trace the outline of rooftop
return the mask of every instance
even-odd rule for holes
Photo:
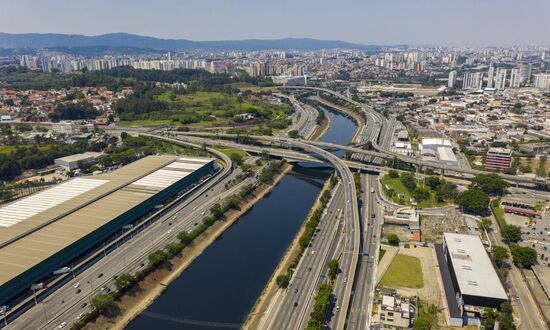
[[[450,233],[444,233],[444,238],[451,261],[461,293],[464,295],[478,296],[501,299],[508,299],[505,291],[502,285],[479,237],[475,235],[471,235]]]
[[[110,173],[91,177],[78,177],[0,208],[0,285],[3,284],[101,227],[202,166],[209,163],[213,160],[194,158],[188,161],[185,157],[179,159],[175,156],[148,156]]]

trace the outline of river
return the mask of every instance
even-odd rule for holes
[[[169,329],[184,329],[197,330],[231,328],[238,328],[244,321],[283,255],[301,226],[329,173],[325,171],[315,170],[315,164],[301,164],[284,177],[271,193],[261,200],[210,246],[174,281],[160,297],[126,327],[130,330]],[[347,117],[323,108],[326,115],[331,119],[331,125],[321,141],[345,144],[351,140],[356,128],[355,123]]]

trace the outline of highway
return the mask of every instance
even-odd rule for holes
[[[72,323],[81,313],[89,311],[91,297],[98,293],[106,293],[107,289],[114,290],[114,277],[123,273],[132,273],[141,269],[146,265],[148,255],[153,251],[162,248],[169,243],[177,240],[177,233],[183,230],[189,231],[199,224],[204,215],[209,213],[209,209],[213,204],[226,197],[239,191],[242,186],[254,181],[253,177],[247,178],[228,190],[224,188],[225,183],[235,178],[239,171],[238,169],[231,173],[231,165],[218,174],[219,180],[215,178],[198,187],[191,195],[186,197],[175,207],[166,212],[157,220],[149,226],[142,230],[138,226],[133,229],[135,233],[130,235],[124,242],[109,250],[104,256],[94,263],[76,272],[76,277],[51,293],[36,305],[14,320],[10,322],[9,329],[53,329],[63,322]],[[231,161],[227,159],[229,166]]]
[[[344,190],[340,183],[333,189],[333,196],[329,202],[322,216],[316,232],[309,246],[305,249],[304,254],[294,272],[288,288],[284,290],[280,290],[281,294],[272,301],[272,312],[266,315],[261,327],[267,329],[304,329],[307,323],[318,285],[322,281],[321,276],[327,276],[327,264],[334,253],[343,228],[343,217],[345,201]]]
[[[348,329],[367,329],[370,323],[370,316],[372,312],[372,304],[375,285],[374,280],[376,272],[380,243],[380,236],[383,219],[383,215],[378,204],[377,196],[379,196],[378,176],[367,174],[361,176],[363,189],[362,196],[362,240],[359,263],[357,270],[356,280],[354,284],[354,293],[346,327]]]

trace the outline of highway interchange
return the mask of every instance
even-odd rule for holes
[[[306,151],[309,155],[291,150],[279,150],[280,156],[297,161],[318,161],[311,156],[323,159],[332,165],[341,178],[332,192],[333,196],[325,210],[314,238],[306,250],[294,273],[287,290],[280,290],[272,301],[268,311],[261,320],[261,329],[303,329],[307,323],[318,284],[327,278],[327,262],[331,259],[339,259],[340,271],[333,287],[334,300],[326,318],[328,327],[335,329],[367,329],[370,323],[374,285],[383,216],[380,204],[384,202],[380,194],[377,175],[361,174],[361,193],[356,191],[353,175],[346,161],[326,150],[337,149],[351,152],[353,160],[364,161],[396,157],[414,164],[448,170],[444,165],[423,162],[411,157],[393,153],[389,149],[395,126],[395,119],[388,120],[366,105],[359,103],[331,90],[314,88],[332,94],[360,107],[366,119],[366,125],[358,128],[360,133],[355,146],[344,146],[309,140],[318,127],[315,123],[317,110],[298,101],[292,96],[288,97],[297,112],[296,119],[291,128],[297,130],[302,138],[294,139],[283,137],[253,136],[249,138],[268,142],[275,149],[279,145]],[[224,160],[227,166],[212,178],[165,212],[145,229],[138,231],[129,238],[94,263],[79,270],[71,280],[70,274],[64,275],[65,283],[47,295],[42,294],[37,305],[30,308],[10,322],[9,329],[55,329],[60,325],[73,322],[90,309],[92,295],[113,290],[115,276],[140,270],[147,262],[147,254],[176,240],[176,234],[183,230],[190,231],[198,224],[214,203],[238,191],[244,185],[253,182],[254,177],[250,177],[225,190],[224,185],[238,175],[241,170],[232,168],[230,160],[215,150],[208,149]],[[213,138],[237,138],[230,134],[177,134],[177,138],[170,138],[176,133],[161,131],[147,133],[136,133],[177,143],[236,146],[236,142],[217,140]],[[240,144],[243,149],[258,154],[265,148]],[[475,174],[479,172],[468,168],[464,169],[450,168],[464,173]],[[369,140],[377,151],[360,148]]]

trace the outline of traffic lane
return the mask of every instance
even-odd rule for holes
[[[305,301],[313,296],[315,291],[316,285],[315,279],[322,270],[322,263],[319,261],[324,251],[320,249],[324,245],[325,239],[318,239],[310,243],[312,246],[306,249],[301,261],[296,270],[284,300],[283,305],[283,309],[280,314],[279,321],[274,324],[274,329],[291,328],[296,327],[296,323],[300,322],[299,318],[303,318],[307,313],[307,305]],[[337,189],[334,196],[321,221],[319,235],[330,236],[329,232],[332,222],[332,215],[338,212],[343,201],[344,196],[341,192],[341,189]],[[312,253],[316,248],[318,253]]]
[[[116,269],[116,266],[120,264],[120,253],[126,253],[127,250],[134,249],[137,251],[150,244],[148,240],[141,242],[141,239],[131,239],[129,245],[127,245],[126,249],[118,249],[112,252],[107,256],[115,260],[110,262],[106,258],[107,262],[105,267],[110,270]],[[57,295],[59,297],[54,296],[46,301],[43,305],[44,307],[51,300],[54,306],[53,310],[54,314],[50,309],[50,315],[60,314],[66,308],[62,305],[69,306],[71,301],[74,303],[75,296],[73,290],[69,289],[69,292],[57,291],[62,293]],[[168,213],[163,219],[159,219],[155,224],[154,227],[150,227],[141,233],[150,231],[149,232],[157,236],[162,236],[162,234],[165,230],[166,225],[160,227],[156,227],[160,222],[164,222],[172,216],[172,213]],[[99,270],[96,270],[97,265],[102,265],[97,263],[84,272],[88,272],[103,273]],[[83,288],[82,289],[83,296],[89,291]],[[93,276],[92,279],[87,281],[91,282],[90,286],[93,286]],[[104,282],[99,284],[103,286],[108,282]],[[221,183],[221,187],[223,187],[223,180]],[[84,275],[80,274],[79,279]],[[78,302],[80,305],[82,298]],[[23,324],[23,328],[25,328],[26,324]],[[138,235],[133,238],[139,237],[139,233]],[[48,315],[44,315],[45,319]],[[105,272],[109,272],[107,269]],[[135,267],[139,269],[140,267]],[[74,280],[71,284],[75,282]],[[51,295],[57,294],[55,293]]]

